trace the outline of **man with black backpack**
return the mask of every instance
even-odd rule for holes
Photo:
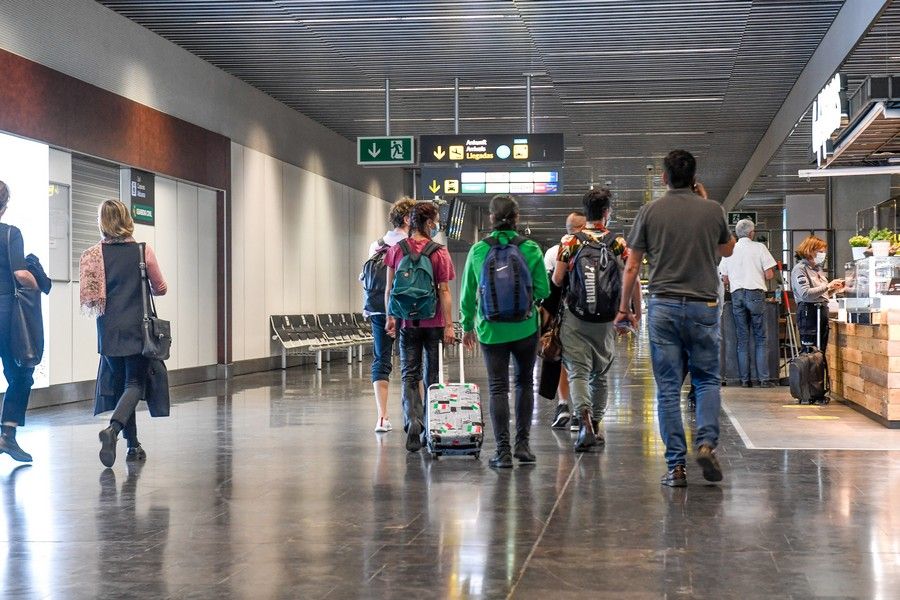
[[[374,340],[373,347],[373,358],[371,374],[378,413],[375,432],[382,433],[391,431],[392,427],[387,412],[389,381],[392,370],[392,359],[394,339],[386,333],[386,317],[385,296],[387,273],[385,257],[390,248],[408,237],[409,225],[409,215],[416,202],[406,197],[392,204],[389,215],[389,221],[393,229],[387,231],[383,237],[372,243],[369,250],[369,257],[365,263],[359,278],[364,288],[364,314],[369,320]]]
[[[613,323],[621,298],[624,263],[627,247],[623,238],[612,234],[607,228],[611,212],[611,191],[606,187],[592,190],[582,198],[588,225],[580,232],[565,236],[561,242],[556,268],[553,274],[553,283],[562,288],[568,278],[565,296],[566,306],[560,331],[563,362],[568,373],[574,416],[578,421],[578,435],[575,445],[575,452],[586,452],[594,445],[606,443],[598,428],[607,404],[607,374],[614,360],[615,334]]]

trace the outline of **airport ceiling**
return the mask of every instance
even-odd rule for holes
[[[460,77],[460,133],[517,133],[526,130],[524,73],[533,73],[533,131],[566,134],[566,191],[572,195],[523,200],[524,217],[535,237],[549,239],[558,236],[563,217],[592,183],[607,184],[616,192],[615,220],[626,229],[640,205],[661,192],[660,159],[671,148],[687,148],[699,156],[701,176],[713,198],[723,200],[843,4],[843,0],[496,0],[472,1],[421,0],[399,1],[278,0],[253,2],[102,0],[103,4],[349,138],[384,133],[384,79],[391,78],[391,134],[453,133],[453,78]]]

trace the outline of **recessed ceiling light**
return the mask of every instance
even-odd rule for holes
[[[704,135],[711,134],[714,132],[708,131],[684,131],[680,132],[645,132],[623,133],[585,133],[580,135],[588,137],[613,137],[636,136],[654,136],[677,135]]]
[[[317,93],[384,93],[384,87],[365,87],[361,88],[321,88],[316,90]],[[524,90],[526,86],[523,84],[515,84],[513,85],[502,85],[460,86],[460,91],[479,91],[502,90]],[[454,91],[454,86],[440,86],[436,87],[392,87],[391,92],[439,92]],[[554,86],[548,85],[532,85],[532,90],[537,89],[549,89]]]
[[[625,56],[636,55],[679,54],[694,54],[731,52],[736,50],[736,48],[730,47],[714,47],[712,48],[693,48],[671,49],[620,50],[598,51],[589,50],[579,51],[574,51],[552,52],[546,53],[550,56],[617,56],[621,55]]]
[[[434,122],[453,121],[453,117],[411,118],[395,118],[391,117],[391,123],[402,122]],[[493,116],[485,116],[483,117],[460,117],[460,121],[484,121],[507,120],[519,120],[524,121],[524,116],[501,116],[497,117]],[[568,115],[546,115],[542,116],[537,116],[531,117],[535,120],[568,119]],[[380,123],[384,122],[384,118],[367,118],[363,119],[355,119],[354,122],[362,123],[371,122]]]
[[[358,23],[412,22],[431,21],[460,21],[504,19],[514,17],[509,14],[476,14],[464,15],[422,15],[400,16],[370,17],[351,17],[304,19],[245,20],[199,21],[196,25],[257,25],[280,24],[301,24],[306,25],[329,24]]]
[[[682,98],[644,98],[622,99],[577,100],[568,102],[571,104],[581,104],[586,105],[591,104],[626,104],[649,103],[678,103],[701,102],[713,102],[722,101],[723,97],[686,97]]]

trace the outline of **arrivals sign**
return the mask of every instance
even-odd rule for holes
[[[421,184],[421,197],[448,196],[476,196],[502,194],[525,195],[555,195],[562,193],[562,174],[560,169],[524,169],[490,170],[471,168],[456,169],[445,167],[422,167]]]
[[[842,83],[840,74],[836,74],[819,94],[814,102],[812,112],[812,147],[818,166],[822,166],[833,152],[832,141],[831,137],[834,131],[841,127],[842,121],[842,100],[841,95]]]
[[[422,163],[505,163],[546,162],[562,163],[564,159],[564,143],[563,134],[536,134],[504,135],[420,135],[420,159]]]
[[[130,169],[130,190],[129,192],[132,217],[136,224],[140,224],[154,226],[155,222],[155,179],[154,174],[136,169]]]
[[[727,217],[728,225],[733,227],[741,220],[748,219],[752,221],[755,225],[757,222],[758,212],[728,212]]]
[[[415,163],[413,136],[370,136],[370,137],[357,137],[357,164],[365,166],[394,165],[406,165]]]

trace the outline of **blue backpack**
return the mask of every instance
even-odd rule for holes
[[[488,237],[483,240],[490,247],[482,268],[479,290],[479,305],[482,318],[490,322],[521,322],[531,317],[534,304],[532,275],[519,246],[527,240],[523,236],[516,235],[503,245],[495,237]]]
[[[411,321],[430,319],[435,316],[437,309],[437,292],[434,279],[433,267],[429,257],[442,246],[430,240],[424,247],[421,253],[417,253],[412,250],[407,240],[403,240],[399,242],[403,255],[396,270],[390,295],[389,315]]]

